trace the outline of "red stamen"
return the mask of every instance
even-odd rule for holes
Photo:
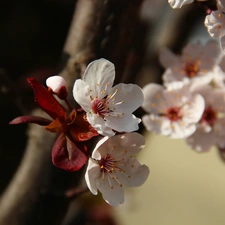
[[[170,107],[167,111],[167,114],[166,115],[169,120],[174,121],[180,120],[182,117],[180,113],[180,109],[176,107],[172,107],[171,109]]]
[[[217,118],[217,115],[215,110],[210,106],[208,107],[204,110],[204,111],[200,122],[210,124],[208,125],[213,126]]]
[[[187,77],[191,78],[195,76],[197,76],[195,75],[199,72],[199,68],[197,63],[195,62],[189,62],[185,64],[183,68],[183,71]]]

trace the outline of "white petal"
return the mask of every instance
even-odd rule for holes
[[[83,111],[89,112],[91,109],[90,91],[90,89],[88,85],[83,80],[79,79],[75,81],[73,89],[73,94],[75,101],[85,110]]]
[[[209,15],[206,16],[205,21],[204,23],[208,30],[209,34],[213,37],[220,37],[224,35],[225,33],[225,19],[224,21],[225,15],[218,10],[217,10],[215,11],[214,11]]]
[[[185,138],[186,138],[194,133],[196,129],[196,125],[194,124],[186,124],[182,121],[177,121],[179,122],[173,122],[172,125],[172,131],[170,135],[168,137],[176,139]]]
[[[124,185],[128,187],[138,187],[144,184],[148,177],[150,172],[148,167],[145,165],[141,165],[136,158],[128,158],[127,162],[126,160],[126,164],[127,166],[123,169],[126,170],[126,173],[121,172],[116,174],[117,175],[120,182]]]
[[[134,155],[138,154],[144,147],[145,145],[145,139],[141,134],[135,132],[131,133],[127,133],[119,135],[116,135],[112,137],[105,137],[100,140],[97,144],[93,151],[92,156],[95,159],[100,161],[101,157],[108,153],[114,157],[115,158],[117,158],[117,154],[118,155],[125,158]]]
[[[166,86],[170,84],[171,82],[180,81],[184,83],[184,84],[188,84],[190,82],[190,78],[189,78],[183,74],[182,68],[178,67],[172,69],[170,68],[166,69],[164,72],[162,76],[163,81],[165,85]]]
[[[164,48],[160,51],[159,60],[161,64],[164,68],[173,67],[175,67],[179,65],[180,63],[179,57],[174,54],[171,50],[167,48]]]
[[[158,114],[158,112],[162,112],[161,113],[165,112],[166,108],[164,103],[165,101],[163,93],[164,89],[165,88],[161,85],[153,83],[150,83],[143,87],[144,101],[142,107],[145,111],[151,113]]]
[[[182,52],[182,56],[181,56],[183,61],[185,62],[189,62],[190,60],[190,59],[194,61],[198,60],[202,54],[203,51],[205,47],[200,41],[195,42],[197,43],[189,43],[183,48]]]
[[[204,99],[201,95],[197,94],[198,95],[195,95],[191,98],[190,99],[189,104],[184,105],[183,109],[182,107],[183,121],[186,123],[197,123],[201,118],[205,108],[205,103]]]
[[[164,135],[166,136],[170,135],[172,131],[171,123],[171,121],[164,117],[160,117],[152,114],[150,115],[144,115],[142,118],[143,123],[146,129],[160,135]]]
[[[212,101],[211,106],[212,104],[212,106],[216,111],[222,113],[220,112],[224,113],[225,111],[225,89],[214,89],[212,93],[211,94],[213,98]]]
[[[214,132],[205,133],[202,129],[197,129],[193,135],[192,135],[186,139],[187,144],[193,149],[199,152],[208,151],[212,146],[216,144],[216,141],[217,139]]]
[[[102,58],[103,59],[99,59],[92,62],[88,65],[84,73],[83,79],[91,88],[93,92],[96,96],[100,96],[101,91],[103,91],[107,86],[108,88],[112,87],[115,77],[115,69],[114,64],[107,60]]]
[[[133,155],[137,154],[144,148],[145,144],[145,139],[141,134],[134,132],[132,133],[127,133],[113,137],[115,139],[119,139],[118,142],[119,142],[119,146],[124,149],[124,148],[129,150],[129,154]],[[116,140],[115,141],[116,143]]]
[[[105,120],[97,114],[91,113],[87,113],[87,119],[90,124],[96,129],[98,133],[104,136],[112,136],[116,133],[113,132],[111,127],[107,126]]]
[[[205,108],[209,107],[207,106],[213,107],[216,111],[220,112],[224,112],[225,98],[225,93],[224,89],[216,89],[214,88],[210,85],[201,85],[203,86],[195,87],[195,93],[198,93],[204,97],[205,103]]]
[[[219,45],[217,41],[213,40],[209,40],[205,45],[202,50],[201,57],[201,62],[200,69],[203,70],[211,70],[215,64],[218,64],[221,57],[221,50]],[[225,17],[224,18],[225,20]]]
[[[132,114],[128,113],[125,113],[124,115],[118,118],[118,117],[109,116],[105,117],[106,122],[107,126],[111,128],[116,131],[121,132],[131,132],[139,129],[139,127],[138,125],[141,121],[142,120],[136,117]]]
[[[88,162],[88,164],[85,175],[85,179],[88,187],[93,194],[96,195],[97,195],[98,191],[98,189],[96,185],[96,181],[101,175],[99,164],[94,160],[90,158]]]
[[[66,87],[66,82],[64,78],[60,76],[52,76],[48,78],[47,77],[46,83],[47,87],[49,87],[54,91],[52,92],[58,93],[58,92],[62,87]]]
[[[109,90],[108,94],[112,94],[116,92],[115,96],[115,100],[112,101],[115,103],[112,107],[115,108],[115,111],[123,112],[127,112],[131,113],[141,106],[144,100],[144,96],[142,90],[138,85],[132,84],[127,84],[122,83],[118,84],[111,89]]]
[[[108,143],[111,139],[107,136],[103,138],[99,141],[98,142],[95,147],[92,153],[92,158],[97,159],[95,160],[100,160],[103,155],[108,151],[105,151],[109,149],[107,149]]]
[[[168,0],[168,2],[172,8],[181,8],[183,5],[192,3],[194,0]]]
[[[109,142],[106,148],[108,149],[108,153],[110,148],[111,150],[113,145],[115,147],[111,153],[116,159],[117,157],[117,155],[121,155],[121,153],[125,150],[127,150],[127,153],[122,156],[125,157],[130,157],[130,155],[135,155],[137,154],[144,148],[145,144],[145,139],[141,134],[135,132],[131,133],[127,133],[120,135],[116,135],[110,138],[108,142]]]
[[[198,75],[192,78],[191,79],[190,86],[193,88],[195,86],[197,87],[202,85],[206,85],[210,83],[211,82],[212,82],[214,75],[213,71],[211,70],[213,69],[211,66],[211,68],[208,72],[206,71],[207,72],[203,71],[199,72]]]
[[[224,59],[222,59],[223,64],[221,66],[219,65],[220,66],[215,66],[212,73],[213,75],[213,84],[217,87],[221,88],[225,88],[225,74],[223,70],[222,71],[222,66],[224,66],[225,64],[225,56]]]
[[[172,82],[167,85],[167,89],[164,92],[165,98],[165,102],[163,103],[166,107],[166,112],[169,108],[174,107],[181,107],[189,101],[192,94],[190,91],[189,86],[184,84],[184,83],[179,81],[175,81],[173,82]]]
[[[124,191],[123,187],[120,187],[119,182],[118,184],[116,180],[111,179],[109,175],[106,175],[104,179],[98,179],[97,182],[97,186],[99,190],[102,194],[103,199],[109,204],[112,206],[117,206],[120,204],[124,203]]]

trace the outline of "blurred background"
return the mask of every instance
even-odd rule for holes
[[[139,188],[127,190],[127,203],[118,207],[115,211],[116,216],[121,225],[135,225],[139,224],[146,225],[199,225],[223,225],[225,217],[224,213],[225,201],[225,196],[224,192],[225,186],[224,172],[225,166],[223,161],[219,157],[217,150],[213,148],[208,152],[204,153],[197,153],[190,149],[183,140],[174,140],[147,133],[145,133],[147,142],[145,149],[140,156],[140,161],[150,167],[150,175],[146,183]]]
[[[0,150],[0,175],[1,179],[0,186],[0,193],[3,193],[13,176],[23,156],[27,138],[27,125],[13,126],[8,125],[9,121],[18,116],[25,114],[35,107],[32,89],[27,85],[26,77],[35,77],[40,83],[44,84],[47,77],[57,74],[59,70],[64,45],[76,3],[76,0],[43,0],[35,1],[23,0],[19,1],[13,0],[0,0],[0,90],[1,112],[0,123],[1,127]],[[208,152],[200,154],[188,148],[183,140],[173,140],[146,132],[140,127],[146,138],[146,147],[139,156],[140,162],[149,166],[150,170],[150,177],[142,187],[127,190],[125,204],[113,209],[107,206],[112,217],[111,224],[124,225],[181,225],[205,225],[209,224],[224,225],[225,215],[223,210],[225,206],[225,166],[216,149],[212,149]],[[144,0],[140,12],[140,19],[142,26],[142,48],[146,51],[142,52],[142,63],[133,82],[142,86],[150,82],[160,83],[163,70],[158,61],[159,52],[162,47],[168,47],[177,54],[188,41],[195,42],[199,40],[205,43],[210,38],[204,26],[204,21],[207,6],[212,4],[212,0],[205,3],[195,2],[180,9],[172,9],[166,0]],[[84,204],[84,208],[98,197],[88,194],[79,200],[79,204]],[[101,216],[102,207],[92,213]],[[107,220],[100,224],[110,224]],[[64,221],[65,225],[73,223]],[[87,224],[82,221],[76,224]],[[68,214],[74,214],[72,209]]]

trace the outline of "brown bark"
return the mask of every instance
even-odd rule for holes
[[[57,136],[48,132],[42,127],[35,125],[30,125],[28,131],[28,141],[23,158],[13,178],[0,199],[0,224],[3,225],[56,224],[60,224],[64,217],[69,203],[68,198],[64,195],[69,188],[79,186],[80,182],[83,178],[83,170],[75,173],[71,173],[59,170],[52,165],[51,158],[51,149]],[[68,84],[69,100],[75,107],[75,102],[72,96],[72,90],[75,79],[79,78],[87,64],[92,60],[101,57],[105,57],[114,62],[118,71],[117,83],[121,78],[125,68],[127,56],[132,45],[132,38],[135,32],[136,26],[138,19],[138,11],[142,1],[138,0],[79,0],[76,5],[74,15],[62,55],[61,70],[59,74],[65,78]],[[32,111],[32,115],[43,115],[43,112],[39,109]],[[110,25],[111,27],[111,32],[108,31]]]

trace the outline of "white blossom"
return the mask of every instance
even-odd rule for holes
[[[73,90],[73,94],[75,99],[81,107],[85,110],[87,114],[87,118],[90,124],[97,130],[99,134],[110,136],[114,135],[116,133],[113,131],[124,132],[131,132],[139,129],[138,124],[142,121],[131,113],[143,104],[143,94],[141,89],[138,85],[132,84],[125,84],[121,83],[116,85],[117,86],[112,87],[115,77],[115,69],[112,63],[105,59],[100,59],[92,62],[88,66],[84,73],[83,80],[79,79],[75,82]]]
[[[171,138],[184,138],[189,136],[195,132],[196,128],[196,124],[200,119],[204,110],[204,100],[202,96],[198,94],[194,94],[190,91],[188,86],[183,84],[182,82],[173,82],[166,89],[161,85],[152,83],[147,85],[143,87],[144,98],[144,102],[142,106],[145,111],[150,114],[144,115],[142,119],[145,126],[147,130],[154,132],[161,135],[167,136]]]
[[[143,136],[137,133],[126,133],[121,135],[116,135],[112,137],[105,137],[99,141],[92,153],[92,157],[89,159],[87,169],[85,174],[85,178],[87,185],[91,192],[95,195],[100,191],[104,200],[108,203],[113,206],[117,206],[120,204],[124,203],[124,187],[137,187],[143,184],[146,180],[149,174],[149,168],[145,165],[140,165],[137,159],[133,157],[142,150],[145,144],[145,140]]]
[[[186,139],[187,144],[193,149],[200,152],[209,150],[213,146],[218,146],[224,149],[225,145],[225,119],[224,115],[225,111],[225,90],[217,88],[216,89],[209,85],[204,85],[199,87],[195,87],[194,92],[200,94],[204,97],[205,103],[205,108],[201,118],[197,126],[195,133]]]
[[[168,2],[172,8],[180,8],[184,5],[192,3],[194,0],[168,0]]]
[[[162,76],[164,84],[166,85],[171,82],[176,81],[181,81],[185,83],[191,83],[196,82],[201,84],[204,83],[206,84],[212,81],[212,74],[210,73],[214,66],[218,64],[221,57],[221,52],[217,42],[210,40],[204,45],[200,42],[194,43],[190,43],[185,46],[180,55],[175,54],[166,48],[161,51],[160,56],[160,62],[166,70]]]

